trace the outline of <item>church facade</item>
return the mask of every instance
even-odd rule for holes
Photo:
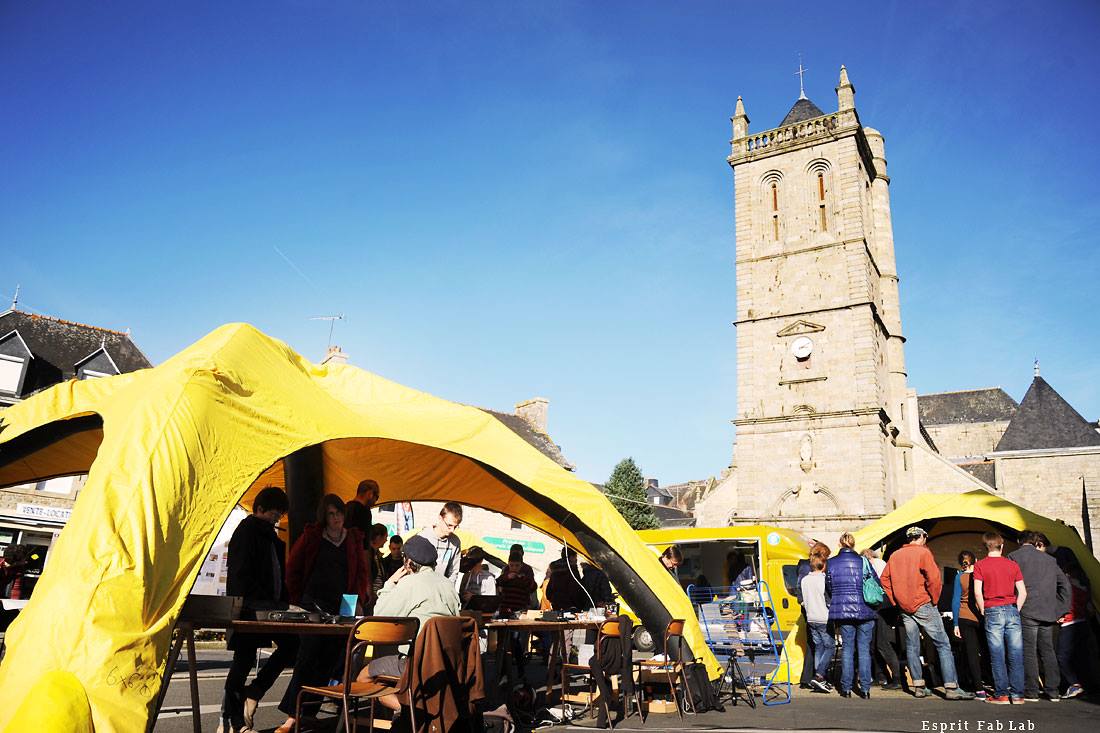
[[[941,452],[921,420],[921,399],[908,387],[884,138],[879,132],[862,124],[855,106],[855,90],[844,67],[840,69],[835,112],[825,113],[803,94],[776,128],[751,133],[744,101],[738,97],[728,162],[734,174],[736,260],[737,438],[731,467],[694,506],[698,526],[765,523],[796,528],[813,536],[830,537],[883,516],[919,493],[995,489],[967,464],[975,461]]]

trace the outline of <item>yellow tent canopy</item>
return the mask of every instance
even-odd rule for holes
[[[1054,545],[1070,549],[1089,578],[1094,602],[1100,607],[1100,563],[1084,543],[1076,530],[1060,521],[1037,514],[992,493],[980,489],[958,494],[922,494],[878,520],[854,532],[857,549],[886,545],[887,552],[905,542],[904,529],[918,524],[930,533],[928,545],[935,555],[939,566],[955,566],[958,549],[972,549],[980,559],[985,555],[980,540],[981,533],[992,530],[1000,531],[1013,544],[1017,533],[1026,530],[1042,531]]]
[[[972,549],[981,559],[980,534],[992,530],[1000,531],[1012,543],[1017,533],[1026,529],[1043,532],[1054,544],[1071,550],[1086,573],[1091,585],[1094,604],[1100,605],[1100,563],[1082,541],[1074,529],[1059,521],[1037,514],[984,490],[976,490],[959,494],[921,494],[878,520],[854,532],[856,549],[885,547],[888,552],[905,542],[904,532],[909,526],[920,525],[929,532],[929,547],[936,556],[938,566],[954,566],[958,549]],[[791,670],[800,670],[805,649],[807,630],[804,621],[800,620],[787,639]]]
[[[28,605],[7,631],[8,652],[0,668],[0,730],[23,730],[32,718],[36,730],[136,730],[149,725],[166,660],[173,626],[215,536],[238,501],[248,508],[258,489],[280,478],[350,498],[362,477],[379,481],[382,503],[409,500],[452,500],[501,512],[572,545],[601,564],[645,624],[658,631],[672,617],[689,619],[688,642],[716,670],[686,596],[601,493],[538,452],[488,413],[437,398],[347,365],[318,366],[247,324],[225,325],[158,367],[116,377],[60,384],[0,413],[0,487],[86,471],[89,476]],[[43,722],[46,704],[66,712]]]

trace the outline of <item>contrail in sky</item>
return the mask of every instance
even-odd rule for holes
[[[293,261],[276,246],[273,245],[273,248],[280,257],[316,291],[318,290],[316,285]]]

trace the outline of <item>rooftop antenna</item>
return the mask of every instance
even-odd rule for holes
[[[13,298],[11,306],[11,310],[15,310],[17,306],[20,292],[21,285],[17,284]]]
[[[332,347],[332,342],[334,326],[336,321],[344,320],[344,314],[338,314],[336,315],[311,317],[309,320],[320,321],[330,321],[330,328],[328,338],[327,348]]]
[[[799,53],[799,69],[795,74],[799,76],[800,80],[800,93],[799,100],[807,99],[804,90],[804,82],[803,78],[804,74],[807,69],[803,68],[802,63],[802,55],[803,54]]]

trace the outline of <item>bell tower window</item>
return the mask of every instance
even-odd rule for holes
[[[823,172],[819,171],[817,175],[818,205],[820,228],[823,232],[828,230],[825,205],[825,185]]]
[[[779,224],[778,201],[778,190],[777,183],[773,182],[771,186],[772,218],[773,240],[778,241],[779,239]]]

